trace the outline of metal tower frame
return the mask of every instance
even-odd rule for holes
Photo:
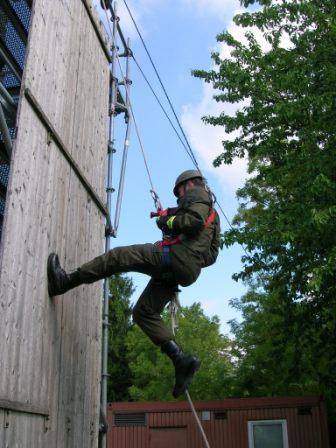
[[[2,0],[0,7],[0,239],[5,204],[8,178],[8,174],[11,157],[13,143],[16,133],[15,127],[18,102],[25,57],[25,51],[27,43],[32,4],[31,0]]]
[[[130,77],[130,59],[132,55],[130,47],[130,39],[126,40],[120,27],[117,12],[117,3],[112,4],[111,0],[105,0],[105,9],[111,13],[112,29],[111,55],[110,74],[109,117],[108,157],[107,180],[107,207],[110,218],[106,226],[106,230],[105,251],[108,252],[111,248],[111,239],[116,237],[119,225],[123,195],[131,126],[131,120],[130,99],[129,94],[131,82]],[[109,287],[109,280],[107,277],[104,282],[103,317],[102,352],[101,406],[101,419],[99,443],[99,448],[105,448],[107,442],[106,438],[107,428],[107,398],[108,366],[108,341],[109,315],[109,302],[112,298]],[[113,195],[115,192],[113,185],[113,159],[116,152],[115,141],[115,117],[119,114],[124,114],[126,127],[121,166],[121,170],[113,222],[112,223],[113,203]],[[119,80],[116,74],[116,63],[117,57],[125,59],[126,70],[125,77]],[[120,40],[123,51],[119,54],[118,40]],[[126,85],[124,93],[120,88]]]
[[[129,39],[126,40],[119,24],[119,18],[117,14],[117,5],[110,0],[102,0],[110,13],[113,30],[113,35],[110,50],[111,61],[110,66],[109,121],[109,127],[107,151],[107,180],[106,187],[108,216],[105,234],[105,251],[110,251],[112,238],[116,238],[119,225],[123,195],[132,117],[129,94],[131,82],[130,77],[130,59],[132,55]],[[15,123],[25,57],[25,48],[27,44],[30,16],[31,0],[2,0],[0,8],[0,198],[4,203],[6,196],[6,181],[1,182],[1,164],[10,164],[13,141],[15,137]],[[109,310],[109,302],[112,298],[109,287],[109,279],[105,279],[104,283],[102,344],[101,379],[100,433],[99,442],[99,447],[106,447],[107,417],[108,348]],[[116,152],[115,135],[115,119],[118,114],[124,115],[126,127],[122,153],[121,168],[117,191],[113,187],[113,174],[114,156]],[[116,61],[117,57],[125,59],[125,77],[118,79],[116,72]],[[114,193],[118,193],[114,207]],[[0,236],[2,218],[0,212]],[[121,49],[120,53],[117,42],[120,43]]]

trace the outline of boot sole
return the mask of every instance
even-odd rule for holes
[[[52,279],[50,271],[51,271],[51,264],[52,258],[56,255],[54,254],[53,253],[48,256],[47,267],[48,288],[48,290],[49,297],[54,297],[54,292],[51,287],[50,285],[51,285],[53,279]]]
[[[193,377],[197,371],[198,371],[201,365],[201,361],[197,358],[191,365],[187,373],[186,378],[184,382],[182,387],[177,391],[174,390],[173,393],[174,398],[178,398],[181,395],[186,392],[192,381]]]

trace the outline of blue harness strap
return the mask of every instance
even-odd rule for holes
[[[169,246],[162,246],[162,263],[163,267],[167,268],[168,270],[171,266],[170,246],[169,248]]]

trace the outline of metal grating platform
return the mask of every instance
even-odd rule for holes
[[[1,0],[0,5],[0,81],[17,104],[19,99],[20,88],[25,58],[25,53],[28,35],[31,12],[31,0]],[[9,167],[9,163],[6,159],[6,153],[4,147],[2,134],[0,130],[0,240],[5,207],[6,192],[8,183]],[[4,111],[7,124],[12,138],[14,137],[15,115],[11,115]]]
[[[0,239],[1,241],[2,226],[4,214],[5,207],[6,189],[8,183],[9,169],[9,164],[8,164],[4,162],[0,162]]]

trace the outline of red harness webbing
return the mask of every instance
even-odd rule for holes
[[[160,241],[160,246],[171,246],[177,244],[179,244],[181,241],[181,237],[179,236],[173,239],[166,239],[161,242]],[[216,215],[216,213],[215,209],[212,208],[210,214],[205,223],[203,229],[204,230],[208,227],[214,222]]]

